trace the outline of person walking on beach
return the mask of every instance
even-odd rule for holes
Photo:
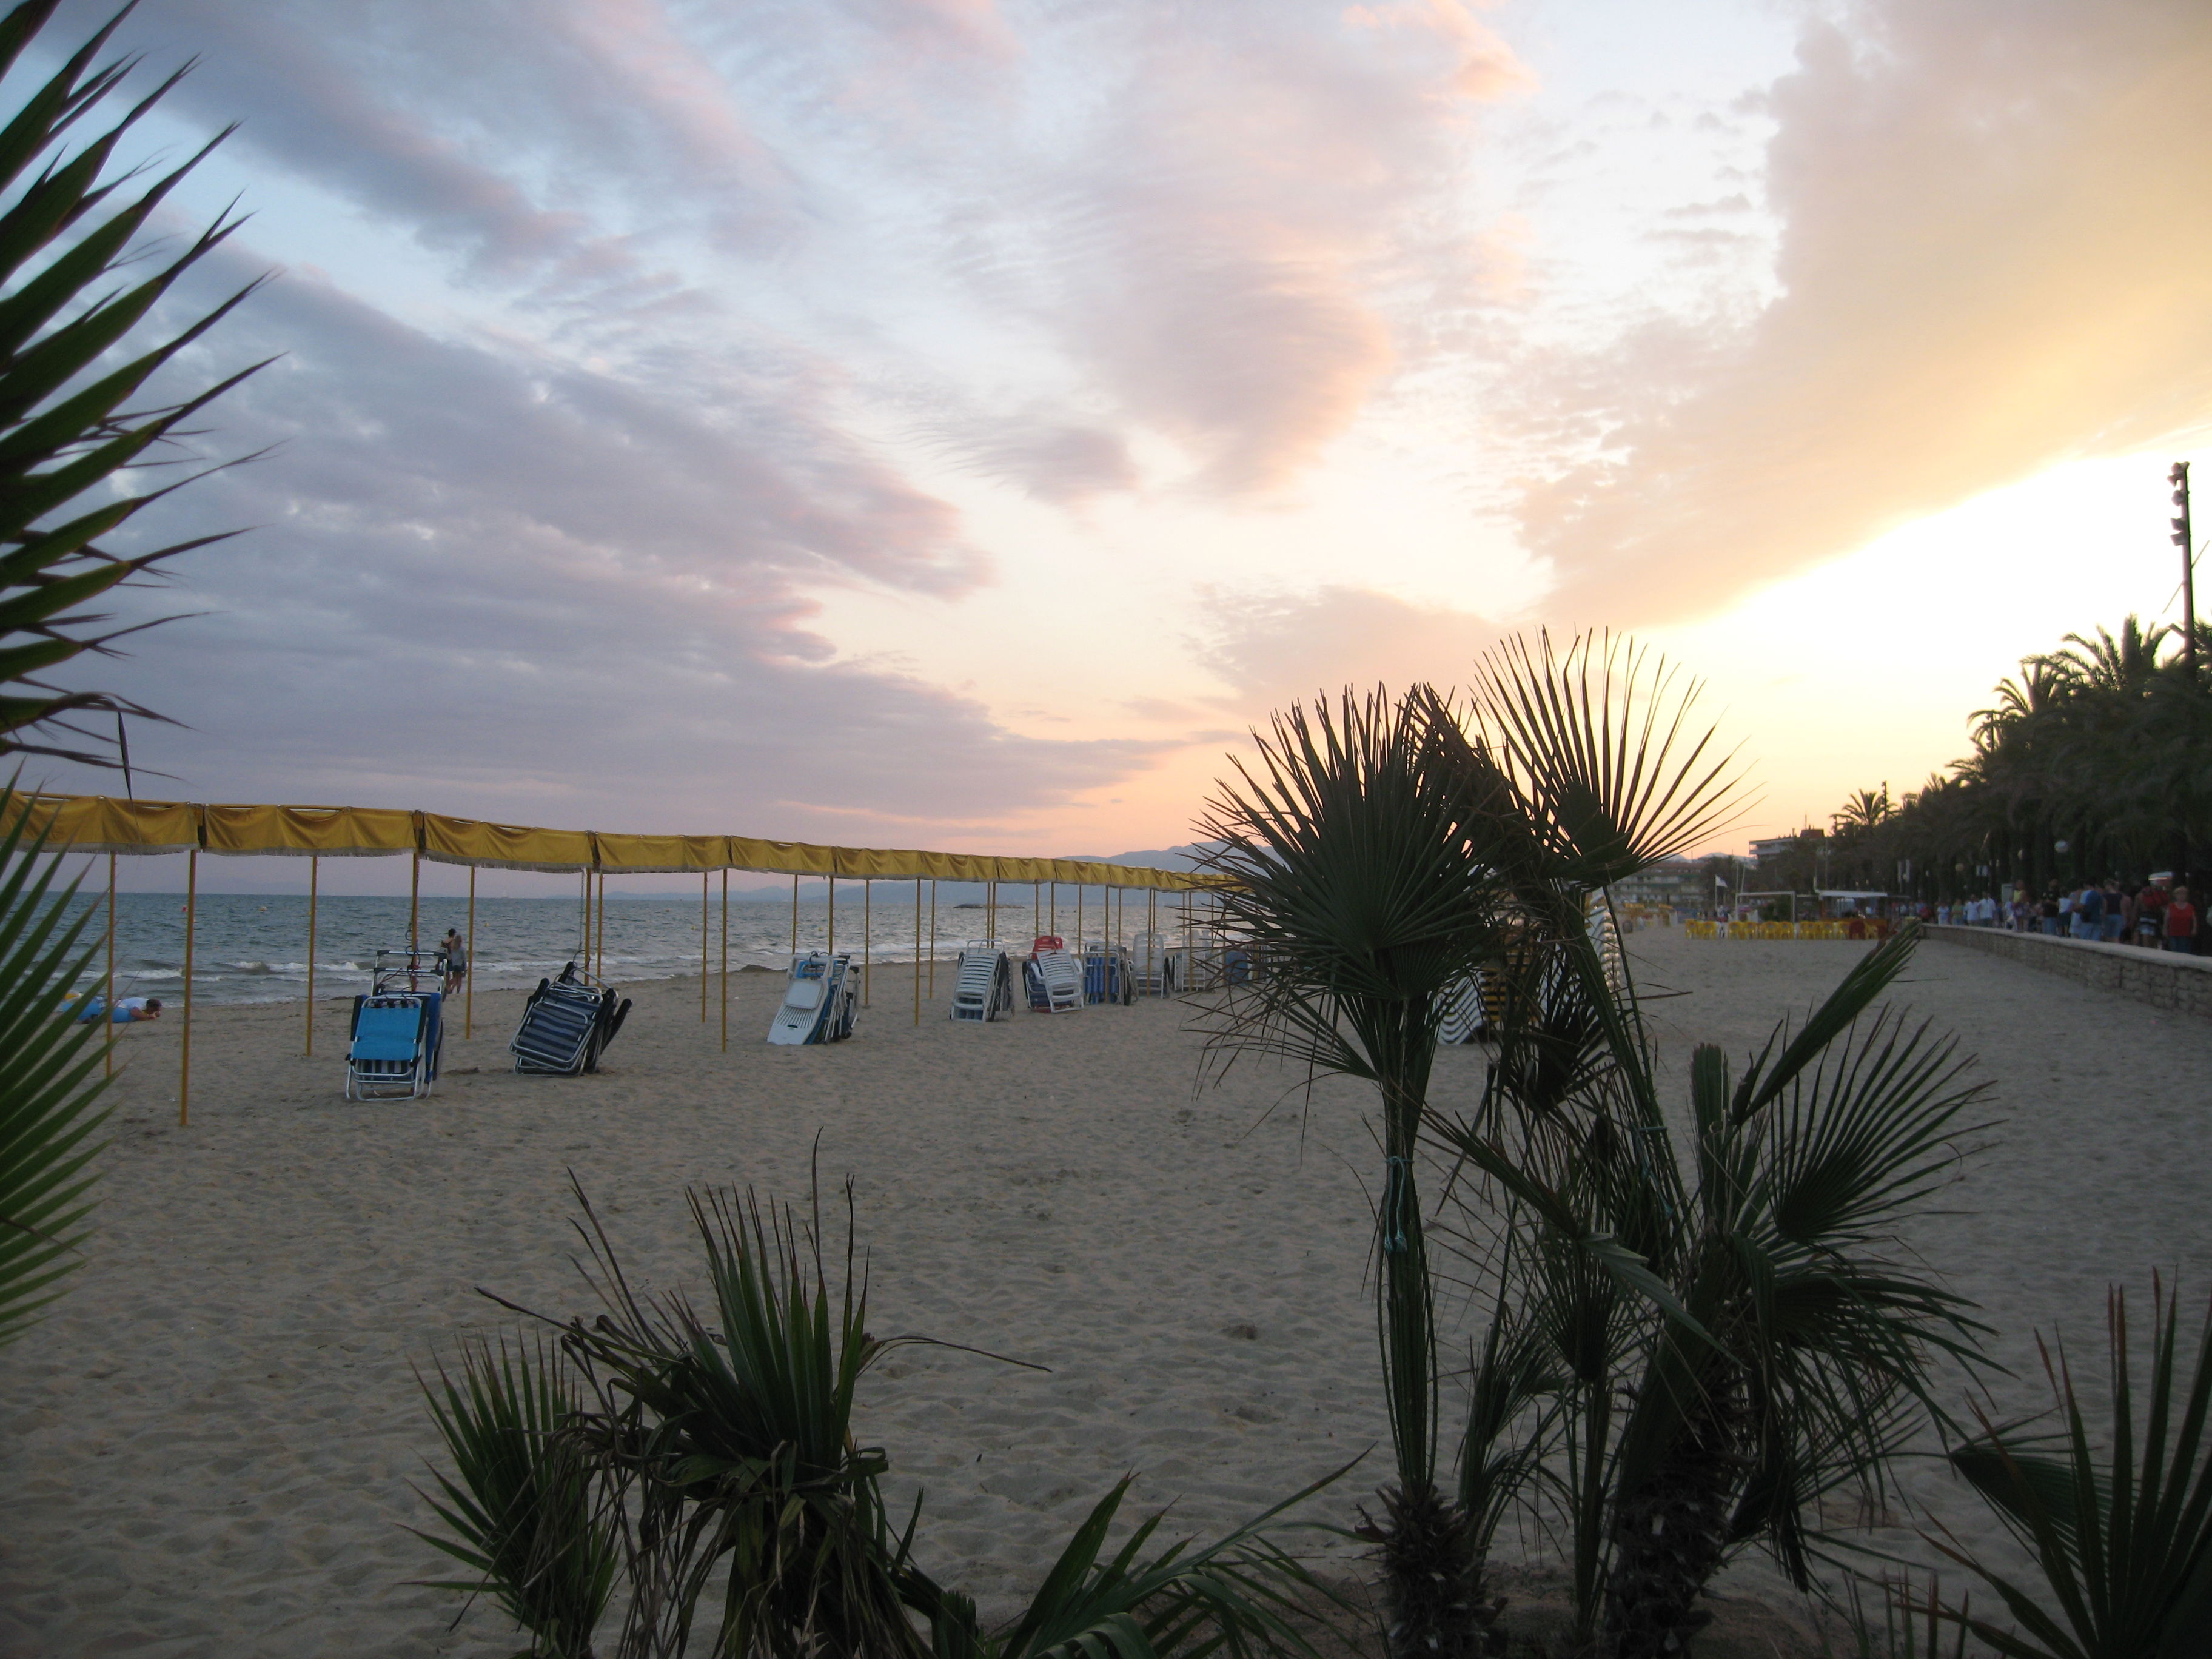
[[[2124,939],[2126,928],[2125,900],[2116,878],[2108,878],[2103,885],[2104,916],[2102,939],[2106,942],[2119,942]]]
[[[2164,910],[2166,947],[2168,951],[2187,955],[2197,954],[2197,916],[2187,887],[2177,884]]]
[[[458,994],[468,974],[470,964],[466,943],[457,930],[449,927],[441,943],[447,965],[444,986],[445,995],[450,997]]]

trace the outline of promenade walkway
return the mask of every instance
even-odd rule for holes
[[[2212,958],[2148,951],[2141,947],[2015,933],[1993,927],[1948,926],[1927,929],[1931,940],[1979,951],[2165,1009],[2212,1019]]]

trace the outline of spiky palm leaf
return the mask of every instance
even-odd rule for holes
[[[2212,1312],[2200,1330],[2187,1377],[2178,1370],[2179,1296],[2163,1294],[2154,1280],[2147,1413],[2138,1428],[2124,1293],[2115,1288],[2107,1300],[2111,1420],[2105,1449],[2099,1451],[2063,1350],[2043,1352],[2059,1419],[2059,1455],[2050,1455],[2048,1437],[1984,1423],[1984,1434],[1953,1453],[1953,1464],[1980,1492],[2041,1570],[2041,1591],[1986,1565],[1949,1534],[1937,1546],[1996,1590],[2015,1621],[2008,1629],[1958,1608],[1951,1616],[2008,1659],[2174,1659],[2212,1651]]]
[[[197,412],[265,365],[257,363],[175,404],[143,410],[128,407],[157,372],[223,319],[259,284],[249,283],[179,333],[112,368],[101,364],[191,269],[223,244],[241,222],[227,216],[146,276],[137,275],[136,239],[164,201],[227,132],[125,200],[117,195],[137,172],[101,181],[119,143],[178,81],[173,75],[74,154],[62,149],[72,129],[118,90],[133,66],[127,61],[94,64],[124,14],[119,13],[23,102],[0,132],[0,193],[14,192],[0,219],[0,748],[105,764],[106,757],[68,717],[93,709],[153,714],[111,694],[62,689],[42,678],[86,651],[108,653],[128,628],[109,627],[110,615],[87,608],[135,574],[222,537],[205,537],[122,557],[96,544],[198,474],[154,490],[118,493],[107,487],[119,472],[149,465],[149,452],[184,437]],[[0,74],[9,70],[55,9],[58,0],[25,0],[0,18]]]
[[[55,890],[58,860],[42,860],[43,836],[30,836],[11,784],[0,789],[0,1344],[14,1340],[59,1293],[65,1276],[81,1264],[99,1144],[93,1139],[107,1114],[97,1107],[106,1080],[100,1074],[100,1028],[64,1018],[64,997],[89,963],[92,951],[77,948],[91,912],[68,917],[75,883]]]
[[[557,1347],[511,1348],[503,1340],[496,1346],[474,1344],[463,1351],[458,1380],[441,1363],[435,1385],[420,1380],[454,1472],[435,1472],[439,1496],[427,1498],[446,1532],[412,1531],[475,1575],[463,1581],[432,1581],[432,1587],[491,1595],[532,1640],[531,1655],[548,1659],[589,1659],[593,1637],[612,1595],[619,1559],[613,1528],[601,1510],[594,1471],[568,1429],[582,1406],[569,1369]]]

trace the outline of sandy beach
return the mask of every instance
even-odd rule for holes
[[[196,1023],[192,1126],[176,1127],[176,1025],[128,1031],[90,1260],[46,1323],[0,1358],[0,1655],[350,1656],[511,1653],[513,1632],[487,1607],[453,1626],[459,1598],[405,1582],[439,1573],[436,1556],[402,1528],[427,1516],[412,1491],[436,1444],[412,1372],[468,1335],[514,1328],[477,1285],[555,1314],[580,1310],[567,1170],[591,1192],[635,1277],[665,1286],[694,1273],[683,1188],[731,1183],[804,1202],[816,1148],[826,1194],[852,1176],[878,1334],[918,1332],[1049,1366],[1048,1376],[927,1347],[902,1350],[865,1387],[865,1433],[890,1453],[895,1497],[927,1491],[918,1549],[930,1571],[1000,1608],[1027,1590],[1089,1504],[1126,1470],[1140,1470],[1137,1497],[1200,1530],[1242,1518],[1384,1437],[1368,1298],[1365,1098],[1343,1085],[1285,1101],[1285,1077],[1247,1070],[1195,1093],[1198,1044],[1172,1003],[956,1028],[937,1002],[915,1024],[905,968],[880,969],[855,1042],[827,1049],[772,1049],[762,1041],[779,976],[732,975],[728,1053],[692,979],[648,983],[599,1077],[519,1078],[504,1069],[520,994],[479,995],[474,1037],[448,1039],[446,1081],[427,1103],[349,1104],[340,1097],[343,1009],[324,1004],[317,1058],[302,1058],[301,1004],[220,1011]],[[2105,1283],[2179,1271],[2187,1299],[2212,1289],[2212,1188],[2200,1151],[2212,1091],[2212,1028],[1973,952],[1929,945],[1901,997],[1978,1056],[2002,1126],[1942,1217],[1912,1241],[1985,1308],[1997,1357],[2027,1372],[2036,1326],[2063,1320],[2086,1357],[2098,1356]],[[1841,975],[1862,946],[1694,941],[1663,929],[1631,939],[1646,987],[1688,993],[1654,1006],[1676,1077],[1695,1039],[1742,1051]],[[1978,1512],[1932,1466],[1908,1472],[1913,1495],[1987,1535]],[[1472,1048],[1442,1056],[1436,1093],[1445,1104],[1479,1088],[1483,1056]],[[1385,1472],[1381,1453],[1317,1507],[1338,1522]]]

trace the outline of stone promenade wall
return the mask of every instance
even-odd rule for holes
[[[2013,933],[1995,927],[1929,927],[1924,930],[1930,939],[1979,950],[2162,1008],[2212,1019],[2212,958],[2152,951],[2139,947]]]

